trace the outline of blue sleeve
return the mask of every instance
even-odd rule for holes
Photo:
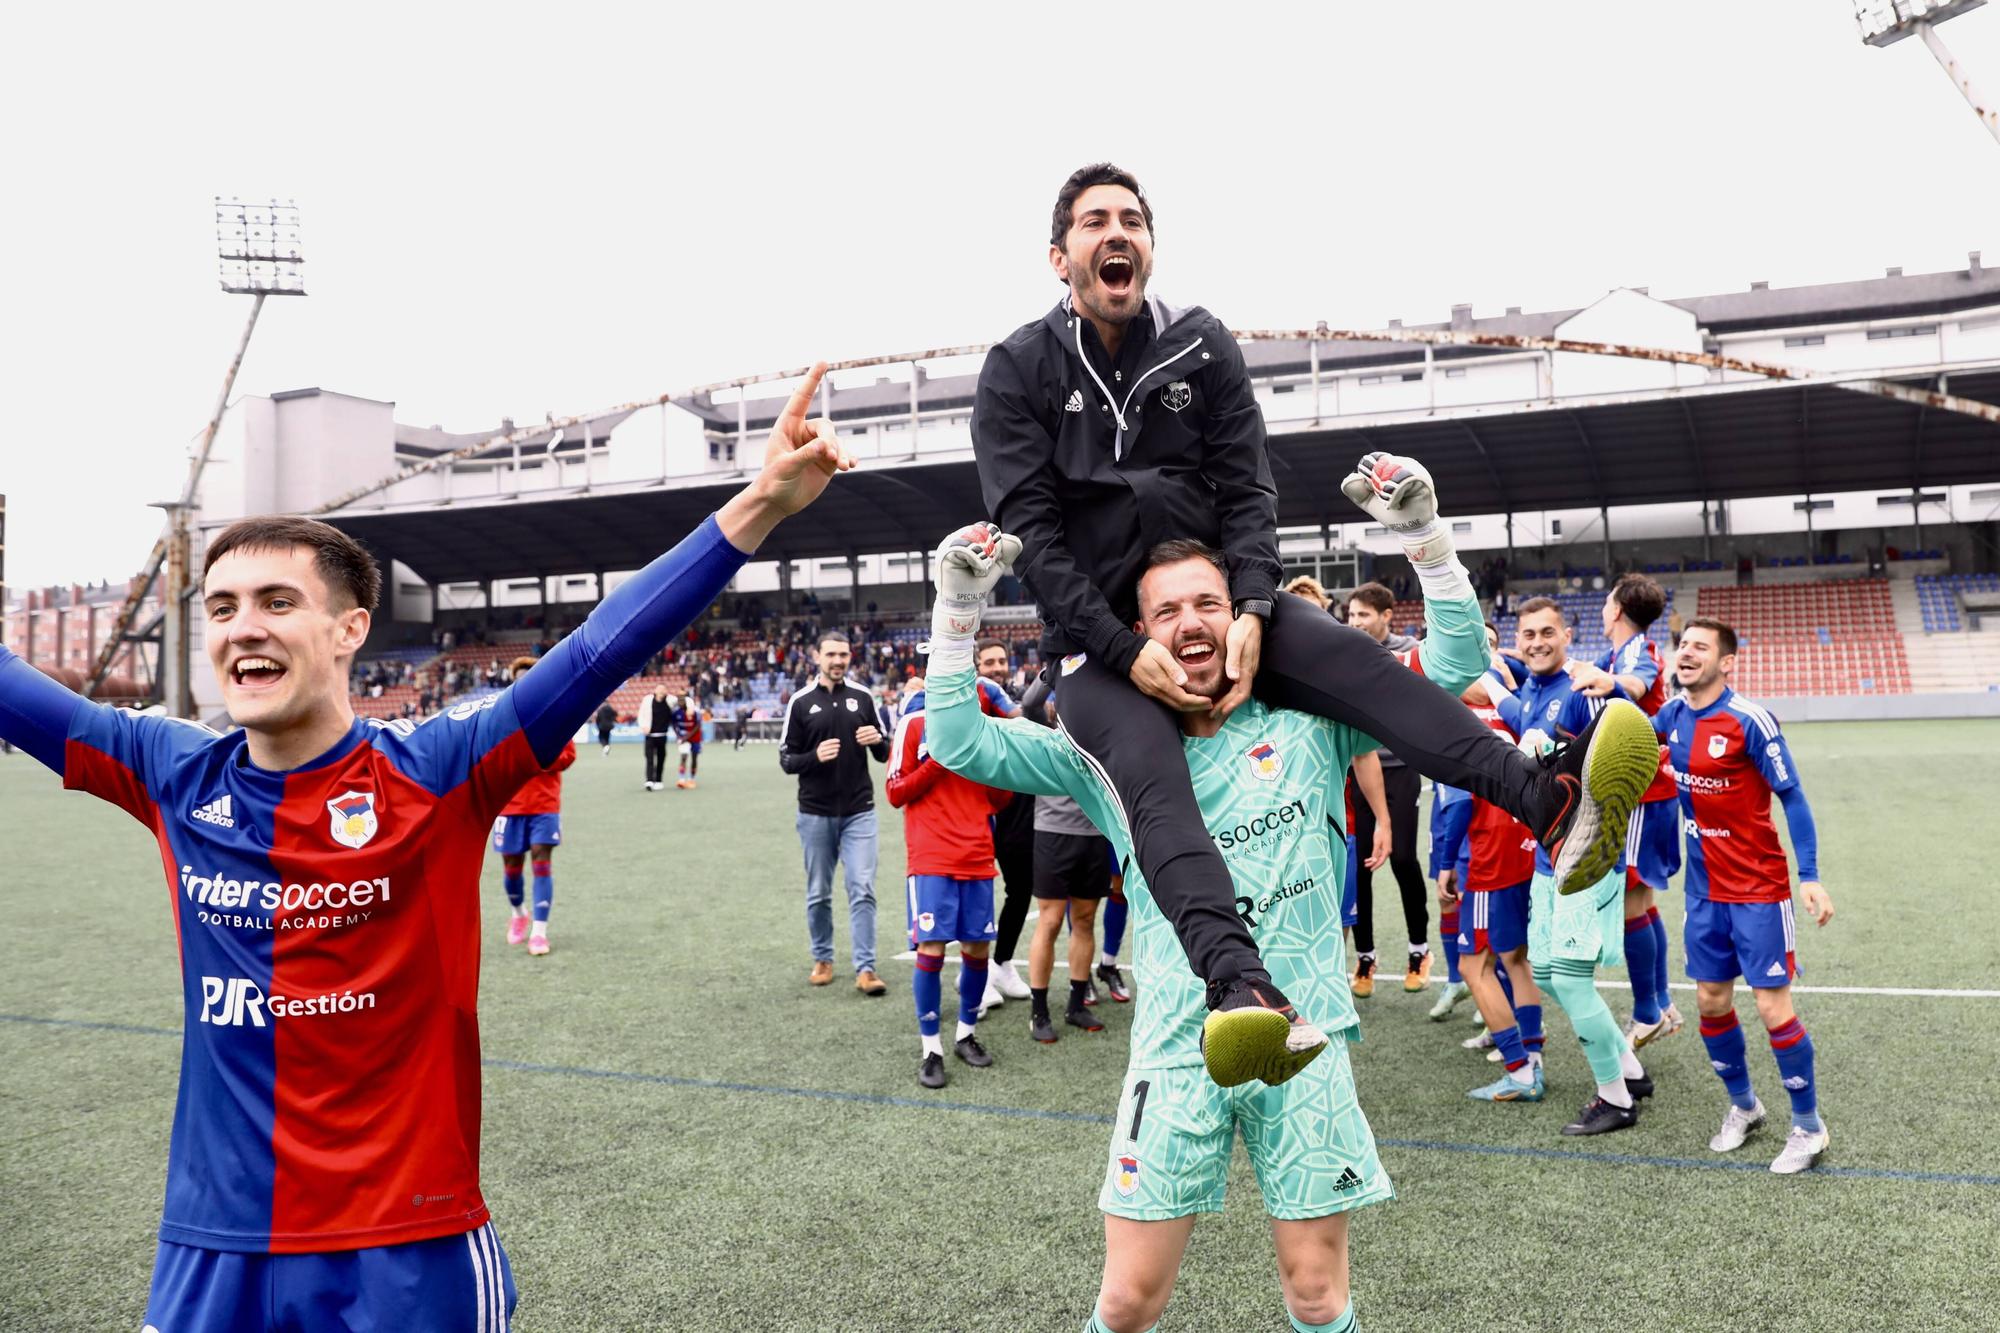
[[[1751,757],[1773,793],[1781,796],[1798,786],[1796,768],[1786,740],[1773,719],[1767,724],[1763,718],[1750,713],[1740,713]]]
[[[712,514],[688,537],[633,576],[600,603],[580,627],[548,652],[512,689],[514,712],[539,763],[552,763],[568,739],[609,695],[642,667],[649,656],[688,627],[716,599],[748,558],[728,543]]]
[[[1455,867],[1463,857],[1473,808],[1473,801],[1467,793],[1450,788],[1440,787],[1441,800],[1433,816],[1430,875],[1435,880],[1442,870]]]
[[[65,745],[77,709],[90,706],[86,700],[24,661],[0,643],[0,737],[21,748],[60,776],[65,774]]]
[[[1503,681],[1497,672],[1489,671],[1483,679],[1490,699],[1505,724],[1517,737],[1522,734],[1523,704]]]
[[[1818,881],[1816,825],[1808,802],[1801,787],[1794,781],[1793,785],[1778,793],[1778,798],[1785,812],[1800,880]]]
[[[1595,714],[1601,710],[1603,701],[1595,700],[1571,689],[1565,696],[1558,718],[1557,726],[1560,731],[1571,737],[1579,735],[1588,727]]]

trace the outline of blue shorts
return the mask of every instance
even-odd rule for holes
[[[1346,859],[1341,898],[1341,921],[1344,929],[1351,929],[1358,923],[1358,864],[1359,858],[1355,836],[1349,834],[1346,838]]]
[[[1515,951],[1526,946],[1530,907],[1530,882],[1525,882],[1508,888],[1466,893],[1460,903],[1458,945],[1461,956],[1483,952],[1499,955]]]
[[[908,915],[913,943],[945,941],[990,941],[998,937],[994,907],[994,879],[963,879],[932,875],[912,875],[907,878]]]
[[[517,1298],[509,1263],[490,1223],[467,1233],[398,1245],[307,1254],[275,1254],[223,1251],[159,1241],[145,1320],[145,1333],[266,1333],[277,1328],[305,1333],[506,1333]]]
[[[1682,867],[1682,820],[1680,802],[1675,799],[1641,804],[1631,814],[1623,861],[1628,889],[1646,885],[1660,891],[1668,889],[1672,878]]]
[[[1773,903],[1725,903],[1690,894],[1686,901],[1685,946],[1688,976],[1694,981],[1729,982],[1741,977],[1753,988],[1781,988],[1790,984],[1800,971],[1796,959],[1796,929],[1792,900]]]
[[[493,851],[505,856],[525,855],[532,846],[558,846],[561,841],[560,815],[551,813],[519,816],[503,816],[496,819],[492,836]]]

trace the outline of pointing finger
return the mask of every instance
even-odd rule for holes
[[[816,360],[800,385],[793,391],[779,419],[779,428],[786,428],[803,421],[827,369],[827,362]]]

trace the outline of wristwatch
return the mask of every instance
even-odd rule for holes
[[[1268,622],[1273,612],[1273,603],[1270,599],[1254,598],[1243,598],[1233,602],[1233,613],[1237,618],[1247,614],[1253,614]]]

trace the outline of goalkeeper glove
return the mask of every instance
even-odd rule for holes
[[[1414,459],[1378,452],[1365,455],[1341,485],[1344,494],[1398,537],[1428,596],[1461,597],[1472,596],[1470,581],[1456,556],[1448,528],[1438,522],[1434,484],[1428,472]]]
[[[934,552],[933,571],[937,589],[929,647],[931,671],[971,670],[974,644],[987,597],[1018,557],[1022,546],[1019,538],[1001,533],[993,524],[981,522],[961,529],[948,536]]]

